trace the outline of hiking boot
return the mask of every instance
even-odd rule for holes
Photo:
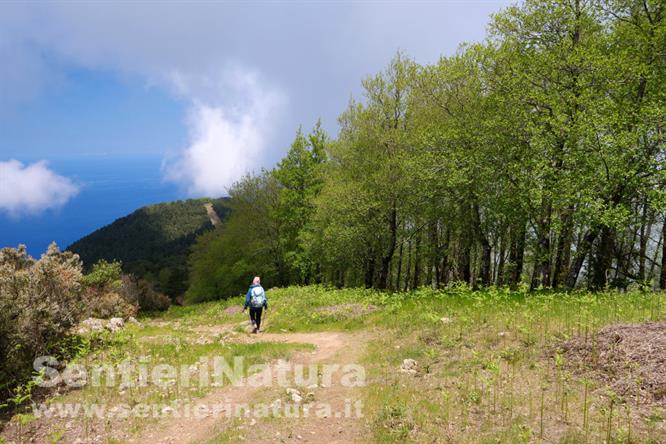
[[[252,332],[253,334],[257,334],[258,332],[258,328],[255,326]]]

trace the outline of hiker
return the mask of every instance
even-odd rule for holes
[[[253,326],[253,333],[259,333],[260,330],[262,311],[265,307],[267,310],[267,300],[265,292],[260,283],[260,276],[255,276],[245,298],[245,302],[243,310],[247,309],[249,307],[250,318]]]

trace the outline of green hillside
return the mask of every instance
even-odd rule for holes
[[[210,217],[205,207],[206,203],[212,203],[214,210],[220,218],[224,219],[229,210],[226,204],[226,198],[218,199],[193,199],[159,204],[143,207],[86,236],[72,244],[67,249],[80,255],[87,269],[102,258],[108,261],[118,260],[122,262],[124,271],[129,272],[153,282],[157,288],[173,297],[183,293],[187,287],[187,258],[190,247],[198,235],[213,228]]]

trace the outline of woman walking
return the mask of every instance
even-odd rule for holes
[[[257,333],[260,332],[261,319],[263,308],[267,309],[267,300],[265,292],[260,283],[260,276],[255,276],[251,285],[250,286],[245,298],[244,310],[249,307],[250,319],[253,326],[253,333]]]

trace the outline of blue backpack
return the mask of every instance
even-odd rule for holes
[[[255,308],[259,308],[264,306],[266,302],[266,298],[264,289],[260,285],[251,289],[250,307]]]

